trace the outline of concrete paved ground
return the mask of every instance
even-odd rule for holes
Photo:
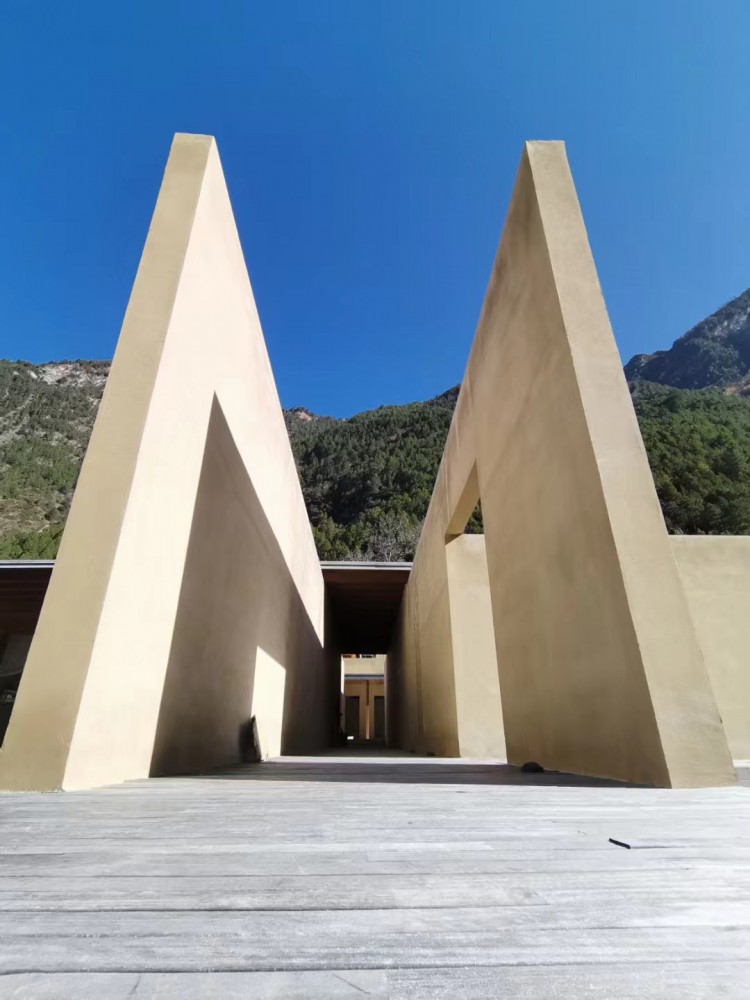
[[[396,1000],[494,1000],[498,998],[746,998],[750,996],[750,788],[673,791],[634,788],[552,774],[524,776],[509,766],[395,757],[332,758],[286,759],[210,777],[151,780],[91,792],[0,795],[0,997],[94,1000],[272,997],[287,1000],[369,997]],[[615,847],[609,837],[633,846]]]

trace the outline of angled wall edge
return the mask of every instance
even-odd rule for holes
[[[391,653],[400,699],[399,730],[405,746],[442,754],[457,753],[465,727],[488,715],[457,693],[484,690],[473,675],[487,670],[491,656],[453,658],[454,607],[449,598],[445,542],[462,530],[476,496],[481,500],[500,692],[495,731],[504,733],[509,762],[535,761],[548,768],[663,786],[718,785],[735,782],[727,743],[661,512],[594,266],[562,142],[535,142],[526,144],[402,610],[400,629]],[[429,663],[431,684],[422,680]]]
[[[80,788],[162,773],[201,770],[240,758],[250,718],[255,715],[264,754],[284,748],[313,749],[331,740],[323,720],[336,694],[323,650],[324,585],[214,139],[207,136],[175,136],[112,365],[0,758],[0,787],[22,789]]]

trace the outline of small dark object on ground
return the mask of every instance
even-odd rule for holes
[[[631,850],[631,845],[627,843],[617,840],[613,838],[609,838],[609,842],[613,844]]]
[[[532,761],[527,761],[522,765],[521,770],[524,773],[544,773],[544,769],[539,763]]]
[[[240,760],[246,763],[257,763],[262,761],[262,755],[259,736],[257,726],[256,717],[252,716],[249,720],[247,720],[240,726],[238,737]]]

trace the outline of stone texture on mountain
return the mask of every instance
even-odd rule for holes
[[[750,288],[701,322],[675,341],[671,348],[651,354],[637,354],[624,367],[629,380],[645,380],[684,389],[699,389],[718,386],[729,392],[744,395],[750,393]]]

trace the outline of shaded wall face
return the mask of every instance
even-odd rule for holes
[[[344,705],[344,668],[338,623],[330,596],[327,592],[325,598],[325,652],[326,674],[329,679],[327,688],[332,722],[332,727],[330,739],[330,746],[337,746],[341,741],[341,722]]]
[[[412,750],[417,748],[416,717],[413,711],[418,703],[414,695],[409,689],[410,681],[414,675],[414,656],[412,652],[415,630],[411,627],[406,605],[409,588],[407,584],[397,617],[387,658],[386,708],[387,724],[387,743],[390,748],[400,748],[406,750]]]
[[[417,563],[406,589],[388,656],[389,741],[406,749],[446,756],[505,759],[505,749],[501,700],[484,541],[483,535],[461,535],[447,540],[439,528],[434,528],[434,513],[425,523]],[[467,506],[469,516],[477,498]],[[445,489],[439,478],[436,491]]]
[[[411,752],[428,753],[449,757],[460,756],[448,589],[444,547],[442,542],[429,569],[425,569],[427,550],[423,550],[421,567],[416,562],[404,594],[391,646],[387,655],[387,694],[389,733],[389,744]],[[419,569],[420,575],[415,578],[414,569]]]
[[[215,401],[208,431],[154,748],[151,774],[186,773],[239,760],[250,718],[255,715],[262,756],[274,756],[291,747],[308,753],[329,744],[333,727],[324,652],[220,408]]]
[[[732,755],[737,760],[750,760],[750,537],[673,536],[670,540],[675,560],[685,591],[699,643],[701,647]]]
[[[454,663],[457,667],[455,675],[459,747],[461,757],[492,759],[505,759],[506,753],[496,650],[484,536],[465,534],[446,542],[447,576]]]

